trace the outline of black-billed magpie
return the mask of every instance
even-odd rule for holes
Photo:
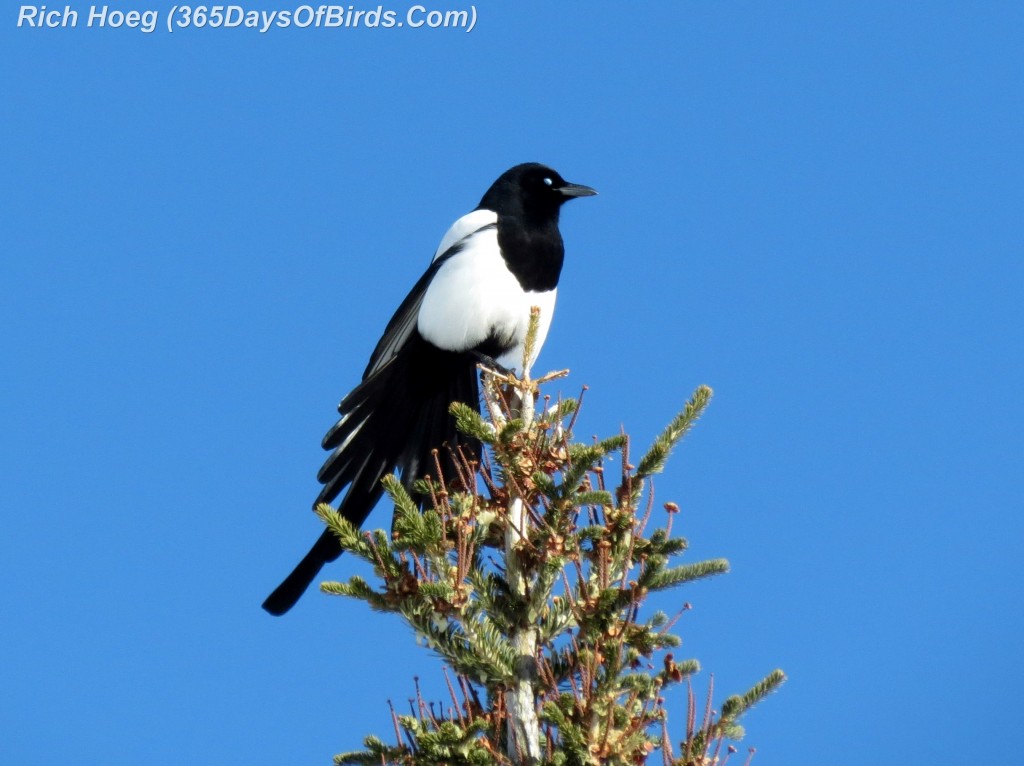
[[[539,351],[550,325],[565,250],[558,226],[560,207],[569,199],[596,194],[590,187],[566,182],[556,171],[540,163],[525,163],[507,170],[491,185],[475,210],[458,219],[444,235],[431,263],[388,324],[371,357],[360,384],[339,403],[340,420],[326,433],[321,446],[332,452],[317,475],[323,487],[313,505],[332,502],[347,485],[348,490],[336,510],[359,527],[382,496],[382,477],[396,469],[407,487],[433,470],[432,449],[448,455],[451,448],[478,457],[480,446],[457,432],[448,408],[454,400],[479,407],[477,363],[490,359],[507,368],[520,367],[531,307],[540,307],[540,322],[534,355]],[[335,560],[342,552],[333,533],[326,529],[297,567],[262,604],[270,614],[282,615],[296,603],[326,562]],[[450,457],[441,461],[446,470],[453,468]]]

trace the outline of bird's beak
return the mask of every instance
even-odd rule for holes
[[[579,197],[592,196],[598,193],[595,189],[587,186],[571,183],[567,183],[556,190],[566,197]]]

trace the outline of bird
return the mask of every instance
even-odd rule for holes
[[[550,327],[565,252],[558,219],[564,202],[598,193],[590,187],[566,181],[559,173],[544,164],[532,162],[516,165],[500,175],[488,189],[475,209],[455,221],[443,236],[429,266],[394,313],[372,353],[361,380],[338,404],[340,418],[322,439],[322,447],[330,453],[316,477],[323,486],[313,505],[332,502],[345,490],[336,511],[356,526],[361,526],[383,494],[382,477],[396,471],[407,488],[434,468],[433,449],[462,450],[466,454],[479,455],[480,445],[457,431],[448,407],[458,401],[479,409],[478,366],[481,362],[509,370],[521,367],[531,307],[539,307],[540,313],[533,357],[539,352]],[[292,608],[327,562],[337,559],[342,551],[334,534],[326,529],[302,560],[261,605],[271,615],[282,615]]]

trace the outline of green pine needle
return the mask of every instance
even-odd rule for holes
[[[553,422],[562,420],[570,416],[576,412],[578,407],[577,399],[565,398],[554,404],[544,416],[545,420]]]
[[[397,513],[409,516],[418,515],[419,511],[417,505],[412,499],[399,479],[393,474],[388,473],[381,481],[382,485],[394,504]]]
[[[495,440],[495,428],[481,416],[478,410],[461,402],[453,402],[449,408],[449,412],[454,416],[457,430],[486,444],[493,444]]]
[[[721,715],[723,721],[733,721],[737,719],[755,705],[781,686],[786,679],[782,670],[776,669],[768,675],[744,694],[731,696],[722,704]]]
[[[368,550],[366,543],[357,527],[342,516],[333,508],[325,502],[317,505],[313,512],[328,526],[338,539],[342,549],[362,555]]]
[[[642,479],[661,472],[671,451],[682,438],[693,426],[710,402],[712,391],[709,386],[699,386],[684,408],[670,423],[639,462],[635,477]]]
[[[625,435],[618,435],[592,445],[585,445],[573,444],[569,445],[569,452],[571,463],[569,467],[563,471],[562,480],[557,498],[563,499],[571,496],[578,488],[584,477],[609,453],[620,450],[625,446],[627,440]]]
[[[727,560],[721,559],[713,559],[662,570],[645,583],[649,590],[656,591],[674,587],[681,584],[729,572],[729,564]]]
[[[572,501],[574,505],[581,506],[593,505],[594,506],[610,506],[614,505],[614,500],[610,492],[603,490],[593,490],[591,491],[581,492],[572,497]]]

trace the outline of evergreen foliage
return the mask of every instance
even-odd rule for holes
[[[383,482],[395,509],[392,533],[360,531],[325,504],[316,509],[344,550],[369,562],[380,581],[372,586],[360,577],[321,585],[323,592],[360,599],[374,609],[399,614],[454,671],[455,681],[449,679],[450,702],[436,708],[418,697],[410,715],[394,714],[394,741],[367,736],[362,750],[335,756],[336,764],[423,766],[535,766],[623,765],[644,763],[657,750],[665,766],[699,766],[726,761],[735,748],[724,741],[742,738],[741,716],[786,680],[776,669],[744,694],[727,698],[716,715],[709,695],[699,722],[690,678],[700,669],[697,660],[673,657],[681,639],[669,632],[676,620],[660,612],[643,619],[640,611],[648,594],[728,571],[728,561],[717,559],[669,566],[687,549],[685,538],[672,535],[671,522],[678,507],[668,502],[668,528],[647,530],[653,504],[645,489],[651,477],[663,470],[670,453],[709,405],[712,390],[701,386],[635,466],[629,462],[629,439],[623,434],[584,445],[571,437],[579,402],[565,398],[533,411],[538,384],[565,374],[556,373],[534,382],[527,371],[520,378],[484,371],[484,395],[488,418],[459,403],[451,407],[460,429],[488,446],[481,466],[458,456],[458,477],[437,475],[416,485],[424,507],[392,475]],[[689,703],[675,749],[664,698],[669,686],[686,685]]]

